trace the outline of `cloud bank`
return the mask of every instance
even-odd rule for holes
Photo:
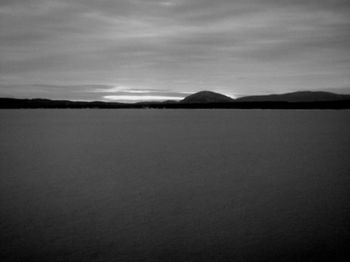
[[[202,90],[213,90],[233,96],[270,93],[279,93],[300,90],[324,90],[349,92],[350,68],[350,2],[343,0],[216,0],[98,0],[1,0],[0,5],[0,96],[39,97],[91,100],[104,99],[108,96],[129,95],[144,94],[162,97],[182,97],[186,93]],[[113,87],[125,87],[122,93]],[[153,88],[159,93],[150,94]]]

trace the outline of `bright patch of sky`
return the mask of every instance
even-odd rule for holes
[[[23,97],[43,97],[55,99],[105,100],[106,96],[113,97],[141,94],[157,96],[157,100],[182,97],[186,94],[202,90],[211,90],[233,96],[288,92],[302,90],[321,90],[350,93],[350,2],[346,0],[205,0],[50,0],[1,0],[0,5],[0,96]]]

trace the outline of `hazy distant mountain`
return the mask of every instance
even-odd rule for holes
[[[148,102],[131,103],[105,102],[99,101],[89,102],[60,100],[38,99],[26,99],[4,98],[0,98],[0,108],[88,108],[167,108],[171,109],[182,108],[214,108],[259,109],[350,109],[350,95],[343,95],[326,92],[299,92],[274,95],[250,96],[234,99],[221,94],[209,91],[202,91],[188,96],[180,101]]]
[[[234,102],[234,99],[231,98],[227,96],[217,93],[209,91],[202,91],[194,94],[190,95],[186,97],[182,100],[179,102],[184,103],[227,103]]]
[[[318,92],[308,91],[300,91],[302,92],[297,92],[282,94],[263,95],[259,96],[250,96],[242,97],[235,100],[238,102],[289,102],[293,103],[298,102],[314,102],[331,101],[348,100],[350,99],[350,95],[344,95],[327,92],[323,92],[317,91]]]

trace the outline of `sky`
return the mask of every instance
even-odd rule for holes
[[[130,102],[145,100],[157,101],[182,98],[197,91],[208,90],[219,92],[232,97],[311,90],[329,91],[339,93],[350,93],[350,0],[344,0],[56,0],[0,0],[0,97],[68,99],[75,100],[96,100]]]

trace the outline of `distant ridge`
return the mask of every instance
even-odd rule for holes
[[[249,96],[243,97],[236,99],[236,101],[243,102],[272,102],[270,101],[277,102],[275,101],[282,102],[293,102],[291,103],[300,102],[310,102],[331,101],[346,100],[350,99],[350,95],[345,95],[337,94],[329,92],[315,91],[301,91],[299,92],[295,92],[283,94],[276,94],[256,96]]]
[[[0,109],[41,108],[97,108],[114,109],[131,108],[138,109],[144,108],[175,109],[207,108],[256,109],[350,109],[350,95],[344,95],[327,92],[315,92],[307,91],[273,95],[251,96],[243,97],[236,99],[231,98],[222,94],[209,91],[202,91],[188,96],[182,100],[178,101],[150,102],[140,102],[132,104],[128,103],[108,102],[97,101],[89,102],[85,102],[64,100],[32,99],[0,98]]]
[[[192,94],[186,97],[182,100],[179,102],[184,103],[227,103],[234,102],[234,99],[231,98],[222,94],[210,91],[201,91],[194,94]]]

